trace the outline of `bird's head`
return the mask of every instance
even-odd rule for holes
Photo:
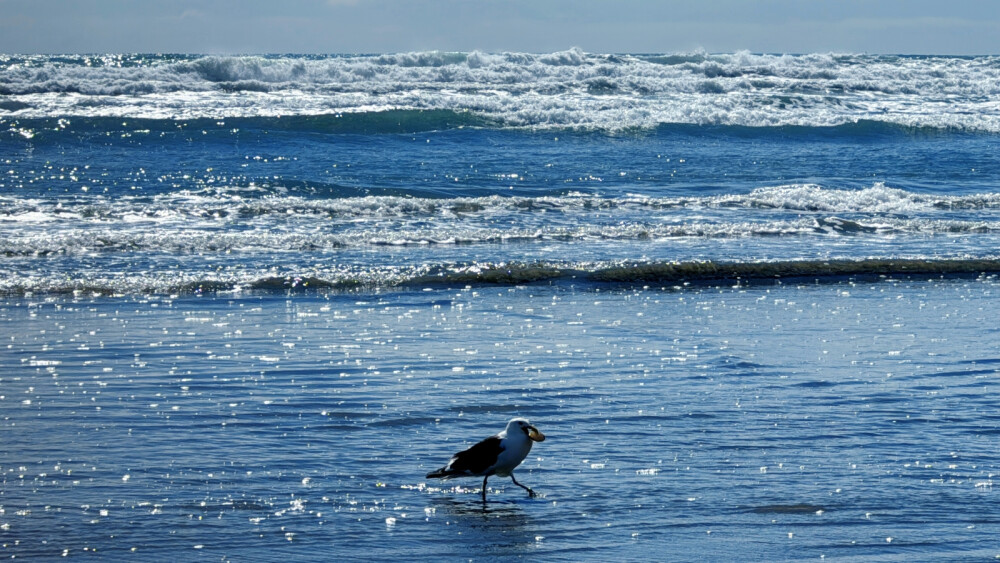
[[[525,419],[521,418],[515,418],[508,423],[507,428],[507,436],[514,432],[522,432],[530,439],[537,442],[541,442],[545,440],[545,436],[538,429]]]

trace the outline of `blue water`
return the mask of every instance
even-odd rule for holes
[[[0,497],[0,556],[43,559],[93,553],[111,559],[542,559],[775,560],[826,557],[869,561],[978,559],[1000,555],[993,477],[1000,466],[996,390],[1000,361],[996,301],[1000,268],[999,59],[844,55],[603,55],[571,51],[549,54],[422,53],[330,57],[0,56]],[[492,477],[485,507],[476,480],[440,482],[423,478],[455,452],[501,429],[512,416],[527,416],[546,436],[518,469],[518,480],[541,494],[532,500],[505,478]]]

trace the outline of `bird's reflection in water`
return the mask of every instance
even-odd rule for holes
[[[444,519],[447,524],[458,527],[460,542],[465,548],[479,550],[480,554],[492,556],[509,556],[529,553],[535,550],[539,537],[534,520],[519,502],[494,502],[466,501],[442,497],[433,499],[431,503],[438,518]]]

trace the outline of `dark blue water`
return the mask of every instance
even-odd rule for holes
[[[3,135],[9,154],[16,157],[4,180],[7,189],[81,196],[80,188],[117,195],[152,195],[178,188],[280,186],[291,194],[321,198],[381,195],[446,198],[497,195],[529,197],[564,195],[573,192],[611,196],[634,192],[656,197],[731,194],[780,184],[818,184],[830,189],[866,189],[878,181],[906,191],[958,195],[992,190],[1000,170],[994,157],[999,139],[995,135],[867,123],[818,128],[663,125],[654,129],[618,132],[532,131],[452,127],[447,115],[412,124],[412,130],[397,133],[394,127],[378,127],[370,132],[338,127],[338,119],[236,118],[221,120],[76,119],[64,121],[30,119],[13,122],[34,133],[29,139],[11,129]],[[143,155],[142,167],[130,157],[138,153]]]
[[[994,476],[999,466],[996,385],[1000,355],[996,311],[1000,209],[996,58],[892,57],[853,55],[601,55],[572,51],[550,54],[423,53],[320,57],[81,56],[0,58],[0,556],[35,559],[90,555],[115,560],[546,559],[764,560],[838,558],[868,561],[983,559],[1000,555]],[[492,477],[484,506],[478,480],[430,482],[423,475],[516,416],[528,417],[547,436],[518,468],[517,479],[540,493],[533,500],[506,478]]]

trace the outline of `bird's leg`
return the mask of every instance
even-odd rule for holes
[[[485,504],[486,501],[486,497],[487,485],[488,476],[485,476],[484,479],[482,487],[482,500]]]
[[[515,485],[516,485],[524,489],[528,492],[530,497],[535,497],[536,495],[533,491],[533,490],[526,486],[516,481],[516,480],[513,475],[514,474],[511,474],[511,478]]]

